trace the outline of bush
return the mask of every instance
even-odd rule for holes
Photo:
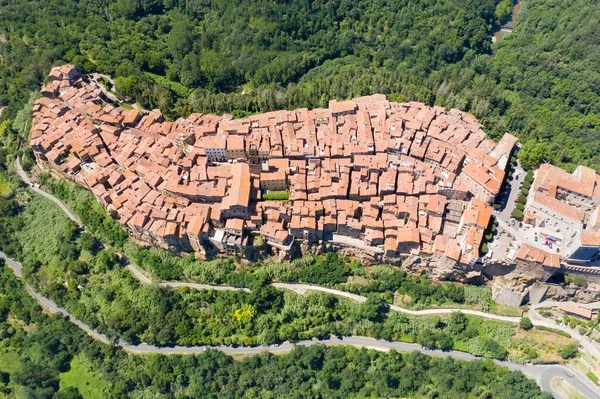
[[[522,212],[523,211],[525,206],[524,205],[524,204],[519,202],[519,203],[516,204],[516,210],[518,210]]]
[[[523,184],[523,189],[525,189],[529,190],[531,187],[531,182],[529,182],[525,181]]]
[[[520,196],[519,194],[518,201],[519,203],[524,204],[527,202],[527,197],[525,195],[521,194]]]
[[[559,349],[559,353],[562,358],[566,360],[566,359],[570,359],[575,357],[577,353],[577,345],[574,343],[570,344],[568,344]]]
[[[533,171],[529,170],[526,174],[524,180],[524,182],[532,183],[534,179],[534,176]]]
[[[464,286],[465,303],[470,304],[479,304],[482,310],[487,311],[490,309],[492,301],[491,289],[486,286],[477,286],[468,284]]]
[[[518,220],[522,220],[523,216],[523,212],[517,208],[512,212],[512,217],[513,217]]]
[[[578,287],[587,287],[588,285],[587,281],[585,277],[580,275],[576,275],[578,276],[573,277],[573,284],[577,286]]]
[[[484,254],[488,253],[489,249],[488,248],[487,243],[483,242],[485,243],[482,243],[480,250],[481,253]]]
[[[532,348],[528,347],[524,349],[523,350],[523,351],[527,357],[527,360],[531,361],[536,359],[538,356],[538,354],[536,350]]]
[[[264,194],[262,196],[262,200],[289,200],[289,192],[288,190],[282,191],[275,191],[271,190]]]
[[[524,329],[525,330],[530,330],[532,327],[533,329],[533,324],[530,319],[526,317],[522,317],[519,323],[520,328]]]

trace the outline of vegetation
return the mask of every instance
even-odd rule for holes
[[[587,280],[585,276],[579,275],[577,275],[573,277],[573,284],[578,287],[584,287],[584,288],[588,286]]]
[[[102,399],[104,390],[108,385],[107,383],[97,371],[95,371],[93,366],[86,356],[82,352],[72,359],[69,365],[69,370],[60,374],[60,390],[65,397],[72,398],[76,396],[67,396],[66,392],[76,390],[84,399]]]
[[[278,191],[270,190],[264,194],[262,194],[262,199],[266,201],[271,200],[281,200],[279,201],[285,200],[289,200],[289,192],[288,190],[282,191]]]
[[[90,233],[106,244],[120,248],[123,246],[128,236],[124,229],[114,219],[110,217],[98,202],[92,193],[72,183],[62,180],[52,179],[49,174],[42,174],[39,178],[39,182],[43,188],[67,204],[68,206]]]
[[[528,330],[523,329],[519,329],[513,337],[508,357],[510,361],[523,362],[531,362],[550,363],[563,362],[564,360],[560,354],[561,349],[566,346],[577,342],[566,333],[566,336],[558,335],[554,331],[536,327]]]
[[[239,345],[270,344],[276,342],[334,335],[366,335],[389,339],[420,340],[423,329],[430,330],[435,338],[434,346],[445,348],[455,347],[483,356],[502,358],[506,356],[515,326],[470,317],[463,328],[450,330],[453,322],[437,317],[411,317],[390,313],[377,292],[395,287],[411,295],[415,304],[441,303],[449,299],[464,302],[464,289],[456,284],[434,285],[424,277],[411,277],[393,267],[379,267],[378,273],[382,273],[364,293],[371,292],[369,300],[362,304],[324,293],[314,293],[304,296],[278,290],[266,284],[267,278],[261,271],[249,278],[252,291],[199,291],[187,289],[174,290],[151,285],[142,285],[122,268],[111,249],[101,247],[91,234],[84,233],[56,207],[44,198],[33,196],[25,208],[18,209],[14,217],[22,227],[11,239],[17,249],[16,256],[22,261],[25,275],[42,293],[69,310],[76,317],[92,327],[111,336],[119,336],[132,343],[145,342],[160,345],[234,344]],[[317,283],[345,281],[345,277],[356,264],[331,253],[311,259],[303,258],[288,275],[298,279],[304,278]],[[142,251],[143,262],[161,253],[151,249]],[[191,260],[171,257],[183,263]],[[126,253],[130,245],[124,247]]]
[[[511,214],[512,216],[513,217],[518,220],[522,220],[523,216],[523,211],[517,207],[516,207]],[[517,205],[519,205],[518,203]]]
[[[547,160],[572,170],[578,163],[600,168],[600,140],[597,136],[600,101],[595,64],[598,54],[594,26],[600,12],[593,0],[575,0],[563,5],[559,0],[529,0],[514,31],[499,43],[496,55],[490,58],[492,30],[496,21],[504,21],[510,12],[511,1],[503,0],[453,2],[449,1],[401,3],[363,0],[350,4],[337,0],[316,6],[309,2],[280,3],[212,0],[206,2],[114,0],[88,2],[51,0],[40,3],[7,1],[0,16],[0,31],[5,39],[0,54],[4,61],[0,66],[0,104],[6,106],[3,117],[15,132],[22,132],[24,117],[18,114],[33,92],[37,92],[51,65],[69,62],[87,71],[98,71],[115,76],[116,93],[149,108],[160,108],[171,119],[192,112],[232,112],[236,117],[274,109],[325,106],[330,99],[382,92],[392,100],[417,100],[472,112],[485,124],[486,131],[495,139],[506,131],[515,133],[524,145],[519,157],[527,169]]]
[[[564,359],[570,359],[575,357],[577,353],[577,345],[576,343],[572,343],[566,345],[561,348],[560,348],[559,352],[560,356]]]
[[[285,356],[255,355],[238,362],[218,351],[210,350],[196,356],[171,356],[153,355],[141,357],[129,356],[123,351],[94,341],[81,330],[60,315],[46,316],[7,267],[0,260],[0,359],[11,359],[10,368],[5,368],[6,363],[0,363],[0,388],[4,393],[21,392],[27,397],[48,398],[58,392],[55,398],[80,397],[85,391],[77,387],[84,376],[94,384],[95,393],[119,398],[143,396],[163,396],[177,393],[192,397],[241,397],[250,393],[262,396],[268,393],[277,397],[288,397],[295,392],[302,392],[303,397],[322,397],[341,398],[351,396],[367,396],[394,397],[420,395],[471,397],[500,398],[507,394],[532,398],[550,398],[548,394],[542,393],[533,381],[526,378],[519,372],[511,372],[488,361],[466,362],[428,357],[417,353],[400,354],[394,351],[387,353],[349,347],[327,347],[316,345],[308,348],[298,347]],[[472,329],[473,325],[458,315],[453,315],[453,333],[460,334],[462,329]]]
[[[534,327],[530,319],[526,317],[522,317],[519,323],[519,327],[525,330],[529,330]]]
[[[570,334],[562,330],[543,326],[537,326],[536,329],[539,330],[551,332],[562,336],[565,337],[570,338]]]
[[[585,374],[597,385],[600,386],[599,378],[598,377],[594,372],[590,371]]]

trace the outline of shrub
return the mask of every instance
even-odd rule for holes
[[[577,286],[578,287],[587,287],[588,284],[586,279],[584,276],[578,275],[574,277],[573,278],[573,284]]]
[[[538,354],[536,350],[532,348],[528,347],[524,349],[523,350],[523,351],[527,357],[527,360],[531,361],[536,359],[538,356]]]
[[[558,352],[563,359],[570,359],[575,357],[577,353],[577,346],[574,342],[570,344],[564,345],[564,346],[560,348]]]
[[[526,317],[522,317],[519,323],[520,328],[521,328],[525,330],[529,330],[534,327],[530,319]]]
[[[289,200],[289,192],[288,190],[282,191],[273,191],[271,190],[267,192],[268,193],[262,195],[262,200]]]
[[[524,209],[524,204],[520,202],[516,204],[516,209],[522,212]]]
[[[523,216],[523,212],[517,208],[512,212],[512,216],[516,219],[518,220],[522,220]]]
[[[482,243],[480,250],[480,251],[482,254],[486,254],[489,250],[487,244],[488,243]]]
[[[468,284],[464,286],[465,303],[470,304],[479,304],[484,311],[489,310],[491,305],[492,300],[491,289],[486,286],[477,286]]]
[[[552,328],[544,326],[538,326],[537,325],[536,330],[545,331],[551,332],[562,336],[565,337],[569,338],[571,337],[570,334],[562,330]]]
[[[526,203],[527,199],[528,198],[524,195],[522,194],[520,195],[519,195],[518,199],[519,203],[524,204]]]

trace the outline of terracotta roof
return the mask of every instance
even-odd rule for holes
[[[516,258],[527,261],[534,262],[541,264],[544,266],[555,268],[560,268],[561,256],[557,254],[544,251],[540,249],[534,247],[528,244],[523,243],[520,248],[516,255]]]

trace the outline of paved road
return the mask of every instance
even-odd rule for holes
[[[515,201],[520,194],[520,189],[519,187],[524,178],[526,172],[522,168],[518,162],[513,173],[513,178],[504,189],[508,190],[508,197],[501,212],[497,214],[497,218],[502,220],[507,221],[511,218],[512,212],[515,207]],[[520,174],[518,181],[514,176],[514,175],[518,173]]]
[[[201,346],[186,347],[182,346],[160,347],[144,343],[137,345],[133,345],[120,341],[115,342],[109,339],[106,335],[94,330],[79,320],[75,318],[66,310],[60,307],[56,303],[36,292],[28,284],[26,287],[30,294],[44,307],[53,313],[60,313],[66,316],[75,324],[95,339],[107,344],[115,343],[120,346],[126,351],[133,354],[148,354],[152,353],[171,354],[194,354],[201,353],[209,349],[215,349],[228,354],[256,354],[264,352],[277,353],[289,351],[296,345],[308,346],[320,343],[328,346],[335,345],[350,345],[358,347],[364,347],[381,351],[388,351],[392,349],[401,352],[408,352],[417,351],[431,356],[450,357],[460,360],[471,361],[481,359],[468,353],[456,351],[425,350],[416,344],[378,340],[372,338],[359,336],[338,338],[334,336],[324,340],[305,340],[294,343],[286,342],[279,345],[248,347],[214,346],[216,347]],[[560,377],[565,379],[576,389],[590,399],[600,399],[600,391],[596,389],[587,378],[576,371],[560,365],[522,365],[504,361],[494,361],[498,365],[522,372],[530,378],[534,379],[543,390],[558,395],[551,387],[551,381],[555,378]],[[0,251],[0,258],[5,259],[17,276],[22,277],[22,269],[20,263],[8,257]]]
[[[172,281],[166,281],[164,282],[157,282],[156,284],[163,287],[180,288],[186,287],[198,290],[206,290],[227,291],[231,291],[242,290],[247,292],[251,291],[247,288],[236,287],[230,286],[226,286],[203,284]],[[125,268],[137,279],[143,284],[153,284],[154,282],[145,274],[134,266],[129,263]]]
[[[115,343],[128,352],[134,354],[148,354],[152,353],[171,354],[197,354],[212,348],[228,354],[255,354],[265,352],[275,353],[289,351],[296,345],[310,346],[319,343],[326,345],[349,345],[368,348],[383,351],[388,351],[392,349],[402,352],[417,351],[431,356],[450,357],[461,360],[470,361],[480,358],[464,352],[454,351],[425,350],[416,344],[378,340],[369,337],[355,336],[339,338],[334,337],[324,340],[305,340],[294,343],[285,342],[280,345],[249,347],[216,346],[214,347],[202,346],[186,347],[182,346],[160,347],[143,343],[139,345],[131,345],[119,340]],[[559,377],[563,378],[584,395],[591,399],[600,399],[600,392],[593,387],[586,377],[566,367],[557,365],[521,365],[504,361],[495,361],[497,365],[520,371],[537,382],[540,387],[545,391],[556,393],[552,391],[551,383],[552,379]],[[95,339],[107,344],[114,343],[107,336],[92,329],[51,300],[34,291],[28,284],[27,289],[34,298],[44,307],[53,313],[60,313],[66,316],[74,323]],[[4,259],[18,277],[22,277],[22,268],[19,262],[8,257],[0,250],[0,258]],[[303,288],[293,287],[299,290]]]

